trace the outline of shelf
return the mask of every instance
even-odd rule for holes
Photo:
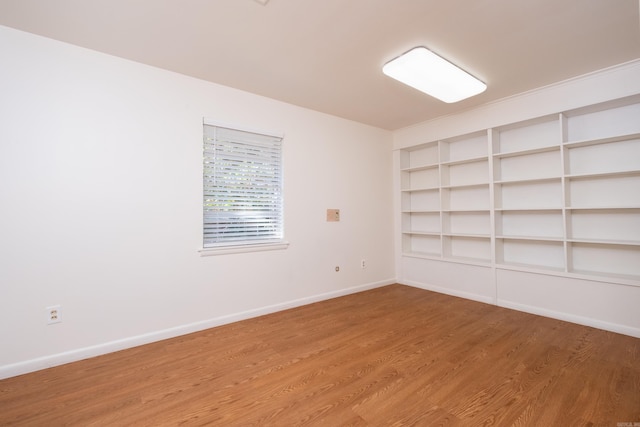
[[[534,180],[504,183],[496,183],[494,190],[494,196],[495,208],[501,210],[554,210],[561,209],[564,203],[562,182],[560,178],[554,179]]]
[[[440,162],[444,165],[461,164],[476,161],[480,159],[486,159],[488,155],[487,132],[484,131],[474,133],[440,141],[439,145],[440,149]]]
[[[558,148],[554,150],[537,150],[532,154],[528,154],[499,157],[495,158],[494,165],[494,172],[493,176],[495,181],[505,181],[536,180],[550,178],[560,178],[563,174],[563,167],[560,150]]]
[[[632,276],[640,277],[640,247],[635,245],[606,243],[580,242],[568,242],[568,254],[572,271],[589,272],[601,275],[627,276]]]
[[[561,239],[564,235],[564,219],[561,210],[539,210],[537,211],[501,211],[496,213],[495,218],[496,224],[495,229],[495,233],[506,238],[518,238],[515,236],[522,236],[526,239],[551,240]]]
[[[536,154],[548,152],[553,151],[560,151],[560,146],[556,144],[556,145],[547,146],[516,151],[496,153],[493,154],[494,158],[505,158]]]
[[[401,172],[416,172],[433,169],[437,169],[439,167],[439,163],[434,163],[432,164],[425,165],[421,166],[418,166],[401,169]]]
[[[530,178],[523,179],[509,180],[495,180],[493,184],[500,185],[507,185],[528,184],[533,183],[556,182],[560,182],[562,177],[560,176],[556,176],[552,177]]]
[[[465,233],[461,233],[443,232],[442,235],[446,237],[458,237],[474,239],[489,239],[491,238],[491,234],[481,234]]]
[[[469,211],[488,210],[491,208],[489,203],[490,189],[489,184],[459,187],[442,188],[442,207],[443,211]]]
[[[574,141],[564,142],[562,146],[569,148],[576,148],[618,142],[637,139],[640,139],[640,133],[631,133],[627,134],[591,139],[587,139],[578,141]]]
[[[613,244],[631,244],[640,243],[640,209],[635,209],[631,210],[627,209],[613,210],[612,209],[588,210],[573,210],[568,212],[567,217],[568,235],[569,241],[584,242],[606,243],[609,242]]]
[[[623,177],[636,176],[640,177],[640,170],[626,170],[624,171],[615,171],[607,172],[589,173],[579,174],[565,175],[566,179],[574,180],[585,179],[599,178],[618,177]]]
[[[423,210],[404,210],[400,213],[407,214],[434,214],[438,213],[439,214],[441,212],[440,209],[435,209],[431,210],[427,209],[428,210],[421,209]]]
[[[534,267],[561,270],[565,269],[565,260],[564,243],[561,239],[555,240],[529,239],[515,238],[513,239],[500,239],[496,240],[496,259],[497,263],[513,265],[525,265]]]
[[[554,114],[496,128],[493,137],[493,152],[502,156],[510,153],[525,152],[531,150],[532,153],[539,149],[545,149],[548,147],[559,146],[560,128],[559,115]]]
[[[561,213],[563,208],[559,207],[533,207],[529,208],[525,207],[523,208],[495,208],[495,212],[552,212]]]
[[[540,241],[563,242],[563,237],[541,236],[529,236],[501,235],[497,235],[495,239],[508,240],[523,240]]]
[[[486,183],[472,183],[468,184],[452,185],[444,185],[439,188],[446,189],[452,189],[473,188],[486,187],[488,188],[490,184],[489,182],[484,182]]]
[[[484,160],[465,163],[450,164],[446,165],[443,164],[440,170],[441,172],[440,183],[443,187],[464,186],[485,185],[489,185],[490,180],[489,165],[487,158],[482,159]]]
[[[430,234],[425,233],[421,234],[403,234],[402,239],[402,247],[403,253],[417,253],[434,255],[439,256],[441,252],[441,238],[439,234]]]
[[[640,205],[630,206],[632,205],[624,206],[619,205],[617,206],[608,206],[586,207],[578,207],[568,206],[564,209],[573,211],[592,210],[613,210],[617,211],[626,210],[635,210],[640,209]]]
[[[468,237],[491,237],[491,230],[490,211],[485,211],[471,210],[469,211],[455,211],[443,213],[442,222],[443,235],[449,236]]]
[[[598,207],[598,208],[610,206],[634,206],[640,204],[640,172],[628,173],[605,174],[576,177],[567,181],[566,194],[566,205],[576,207]]]
[[[402,192],[409,193],[415,192],[434,191],[438,191],[440,188],[440,186],[436,186],[432,187],[412,188],[401,189]]]
[[[487,208],[488,209],[454,209],[456,210],[450,209],[443,209],[442,212],[445,213],[490,213],[491,210]]]
[[[438,231],[402,231],[402,234],[408,235],[427,236],[439,236],[442,234]]]
[[[428,167],[431,165],[438,165],[439,159],[439,150],[437,141],[402,151],[400,161],[402,170],[410,172],[413,170],[419,170],[424,167]]]
[[[407,257],[424,259],[437,260],[442,260],[441,254],[437,253],[433,253],[411,252],[403,252],[402,255]]]
[[[576,243],[598,245],[617,245],[624,246],[637,247],[640,252],[640,241],[622,240],[597,239],[570,238],[567,238],[567,242],[572,243]]]
[[[602,104],[570,111],[565,113],[566,120],[565,137],[567,142],[595,140],[604,139],[621,135],[626,135],[640,133],[640,103],[636,97],[619,100],[620,105],[608,104]]]
[[[425,235],[439,236],[441,228],[441,217],[440,212],[429,212],[427,213],[422,212],[418,213],[403,214],[402,222],[403,234],[420,235],[427,236]]]
[[[443,258],[466,259],[471,259],[477,261],[490,262],[492,257],[491,254],[491,242],[490,235],[476,235],[472,234],[464,235],[443,235]]]
[[[445,166],[463,165],[465,164],[479,162],[488,160],[488,155],[483,155],[485,156],[467,158],[449,161],[444,161],[440,163],[440,165]]]

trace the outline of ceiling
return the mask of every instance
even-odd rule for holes
[[[386,129],[396,129],[614,65],[640,58],[639,0],[270,0],[265,6],[261,0],[0,0],[0,24],[309,108]],[[445,104],[382,75],[381,67],[388,61],[415,46],[425,46],[476,76],[488,85],[487,92],[455,104]]]

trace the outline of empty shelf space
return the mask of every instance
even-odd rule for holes
[[[612,136],[608,136],[599,138],[591,139],[587,139],[576,141],[570,141],[563,143],[563,146],[570,148],[574,148],[585,147],[595,145],[607,144],[612,143],[636,139],[640,139],[640,133],[636,132],[632,133]]]

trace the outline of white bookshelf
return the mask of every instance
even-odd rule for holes
[[[403,254],[412,256],[490,266],[501,269],[547,272],[566,276],[604,278],[629,284],[640,284],[640,98],[637,96],[560,113],[404,149],[401,153]]]

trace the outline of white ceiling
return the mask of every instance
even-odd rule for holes
[[[621,63],[640,58],[639,0],[271,0],[264,6],[253,0],[0,0],[0,24],[240,89],[386,129],[395,129]],[[487,83],[489,89],[483,94],[455,104],[445,104],[390,79],[380,72],[383,64],[415,46],[426,46]]]

